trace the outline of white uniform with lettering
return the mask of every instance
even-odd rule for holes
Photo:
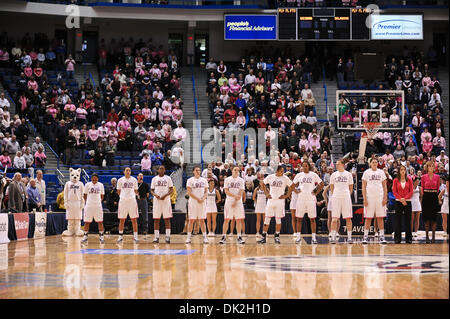
[[[286,187],[290,187],[292,185],[292,181],[288,177],[284,175],[280,176],[276,176],[275,174],[271,174],[266,177],[263,182],[270,187],[270,191],[269,191],[271,198],[269,198],[267,202],[266,213],[265,217],[269,217],[282,218],[285,216],[285,199],[279,199],[279,197],[285,194]]]
[[[138,184],[137,179],[131,176],[128,179],[124,176],[118,180],[117,185],[117,189],[120,190],[120,199],[118,205],[118,219],[126,219],[129,214],[131,219],[137,218],[139,217],[135,190],[138,190]]]
[[[82,220],[82,202],[84,190],[84,186],[82,182],[78,181],[77,183],[73,183],[72,181],[68,181],[65,185],[64,191],[64,195],[66,211],[66,219],[75,219]]]
[[[445,189],[445,191],[443,197],[443,202],[441,208],[441,213],[445,214],[449,214],[449,195],[447,191],[446,184],[442,184],[441,186],[441,190],[444,189]]]
[[[153,200],[153,219],[160,219],[162,215],[164,219],[171,218],[173,217],[170,196],[167,196],[163,201],[154,197]],[[157,176],[153,177],[152,179],[150,188],[159,196],[165,196],[169,191],[170,187],[173,187],[172,179],[169,176],[165,175],[163,177]]]
[[[316,205],[317,199],[312,193],[318,184],[320,184],[322,181],[316,173],[312,172],[305,173],[301,172],[296,175],[294,179],[294,184],[299,184],[300,192],[298,195],[297,200],[296,210],[295,214],[297,218],[303,218],[307,213],[309,218],[317,218],[317,210]]]
[[[208,183],[206,179],[201,177],[199,178],[192,177],[188,179],[186,186],[191,188],[193,195],[200,199],[204,197],[204,196],[207,191]],[[188,203],[188,215],[189,219],[206,219],[206,200],[201,203],[201,204],[192,198],[189,198]]]
[[[262,189],[258,188],[256,196],[255,211],[255,213],[265,213],[266,209],[267,201],[265,193]]]
[[[84,222],[91,222],[94,220],[97,222],[103,222],[103,211],[101,201],[101,195],[104,195],[105,193],[103,184],[99,182],[95,183],[89,182],[84,186],[84,192],[87,196],[86,203],[84,209]]]
[[[411,200],[411,208],[412,212],[421,212],[422,210],[420,199],[420,189],[419,185],[414,189],[413,194]]]
[[[351,218],[353,214],[352,207],[351,194],[349,190],[349,185],[353,185],[353,177],[351,173],[345,170],[342,172],[336,171],[331,175],[330,180],[330,184],[335,186],[332,195],[333,206],[332,207],[332,218],[340,218],[341,214],[344,219]]]
[[[242,196],[237,200],[231,197],[232,196],[227,196],[225,200],[224,209],[224,219],[244,219],[245,215],[244,206],[242,200]],[[234,178],[231,176],[225,179],[224,184],[224,189],[228,189],[229,192],[235,195],[239,194],[240,190],[245,190],[245,182],[243,178],[239,177]],[[231,206],[237,201],[236,206]]]
[[[217,213],[216,196],[216,188],[214,188],[212,192],[209,191],[209,187],[208,189],[208,193],[206,201],[206,213]]]
[[[379,169],[373,170],[370,168],[363,173],[362,180],[367,182],[366,193],[368,204],[368,206],[364,206],[364,217],[367,218],[382,217],[386,217],[386,206],[382,206],[383,196],[383,181],[386,180],[386,176],[383,170]]]

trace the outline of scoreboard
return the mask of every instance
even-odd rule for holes
[[[278,40],[299,40],[303,41],[314,40],[322,40],[326,41],[341,40],[370,40],[370,30],[366,25],[366,20],[370,14],[369,10],[362,8],[278,8]]]

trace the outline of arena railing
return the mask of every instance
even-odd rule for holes
[[[85,182],[85,183],[89,182],[89,178],[90,179],[88,174],[87,173],[84,169],[81,169],[81,174]]]
[[[57,161],[57,167],[59,170],[60,166],[60,157],[58,155],[48,143],[49,142],[45,142],[45,144],[50,150],[54,155]]]
[[[94,90],[96,87],[96,83],[94,78],[93,77],[92,73],[90,71],[89,73],[89,77],[92,83]]]
[[[183,170],[181,167],[175,171],[173,171],[170,175],[171,178],[174,186],[177,191],[177,195],[182,193],[179,191],[182,189],[183,183]]]
[[[63,173],[58,169],[54,170],[56,171],[57,178],[60,184],[60,185],[64,186],[65,184],[65,177]]]

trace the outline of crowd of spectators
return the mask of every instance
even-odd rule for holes
[[[422,161],[432,160],[443,157],[447,150],[447,145],[445,133],[444,113],[444,106],[441,100],[442,88],[439,81],[436,68],[431,68],[429,62],[418,52],[409,52],[406,48],[402,56],[390,56],[384,65],[385,73],[385,82],[381,89],[403,91],[405,108],[404,117],[404,130],[393,132],[378,132],[373,139],[369,139],[365,156],[369,157],[373,154],[385,155],[390,160],[410,161],[413,157]],[[340,121],[344,123],[357,123],[364,114],[360,114],[359,109],[381,110],[382,116],[376,119],[384,126],[395,127],[400,127],[401,113],[401,99],[398,95],[393,97],[362,94],[360,97],[347,98],[343,96],[336,107],[335,115],[340,117]],[[351,131],[344,134],[344,153],[355,151],[359,145],[361,134]]]
[[[13,76],[18,76],[15,86],[16,115],[10,122],[9,102],[0,95],[1,129],[2,155],[0,162],[3,166],[13,165],[14,159],[7,156],[21,151],[20,157],[27,153],[24,147],[30,134],[27,122],[32,123],[42,136],[63,160],[66,165],[79,164],[89,164],[99,166],[114,166],[115,155],[129,155],[147,173],[161,164],[165,164],[168,170],[176,166],[169,158],[171,145],[184,140],[186,133],[183,124],[182,100],[180,96],[179,81],[180,73],[176,56],[173,51],[168,52],[142,40],[135,41],[131,38],[125,41],[112,39],[108,46],[102,39],[99,51],[99,64],[102,70],[100,84],[92,83],[89,78],[79,85],[73,78],[77,63],[70,54],[66,57],[58,41],[48,41],[44,35],[36,35],[34,41],[27,33],[20,42],[13,43],[5,34],[2,38],[3,48],[0,53],[1,67],[12,68]],[[44,167],[46,159],[43,149],[31,152],[34,166]]]
[[[310,87],[312,79],[312,65],[308,57],[296,58],[278,58],[251,57],[234,66],[227,65],[222,61],[216,62],[212,59],[206,64],[207,78],[207,93],[214,127],[225,137],[225,130],[230,131],[249,128],[266,128],[265,134],[266,152],[258,153],[255,159],[253,156],[235,159],[236,150],[241,150],[247,154],[256,148],[258,141],[252,140],[247,141],[246,145],[240,145],[237,141],[233,143],[233,154],[225,154],[225,143],[223,144],[222,157],[216,164],[231,174],[230,165],[239,165],[245,173],[250,166],[255,172],[272,173],[276,165],[283,165],[285,171],[293,173],[299,170],[298,164],[304,161],[312,161],[316,168],[325,172],[330,164],[331,145],[330,141],[334,131],[332,127],[327,123],[319,129],[315,111],[317,102]],[[271,142],[278,137],[278,150],[269,149]]]

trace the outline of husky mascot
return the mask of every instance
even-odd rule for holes
[[[65,184],[64,191],[64,204],[66,208],[66,218],[68,221],[68,225],[67,230],[64,231],[62,235],[65,236],[81,236],[84,234],[81,228],[82,210],[84,206],[84,200],[83,196],[84,190],[84,185],[80,180],[81,170],[80,168],[76,169],[71,168],[69,169],[70,175],[70,180]]]

